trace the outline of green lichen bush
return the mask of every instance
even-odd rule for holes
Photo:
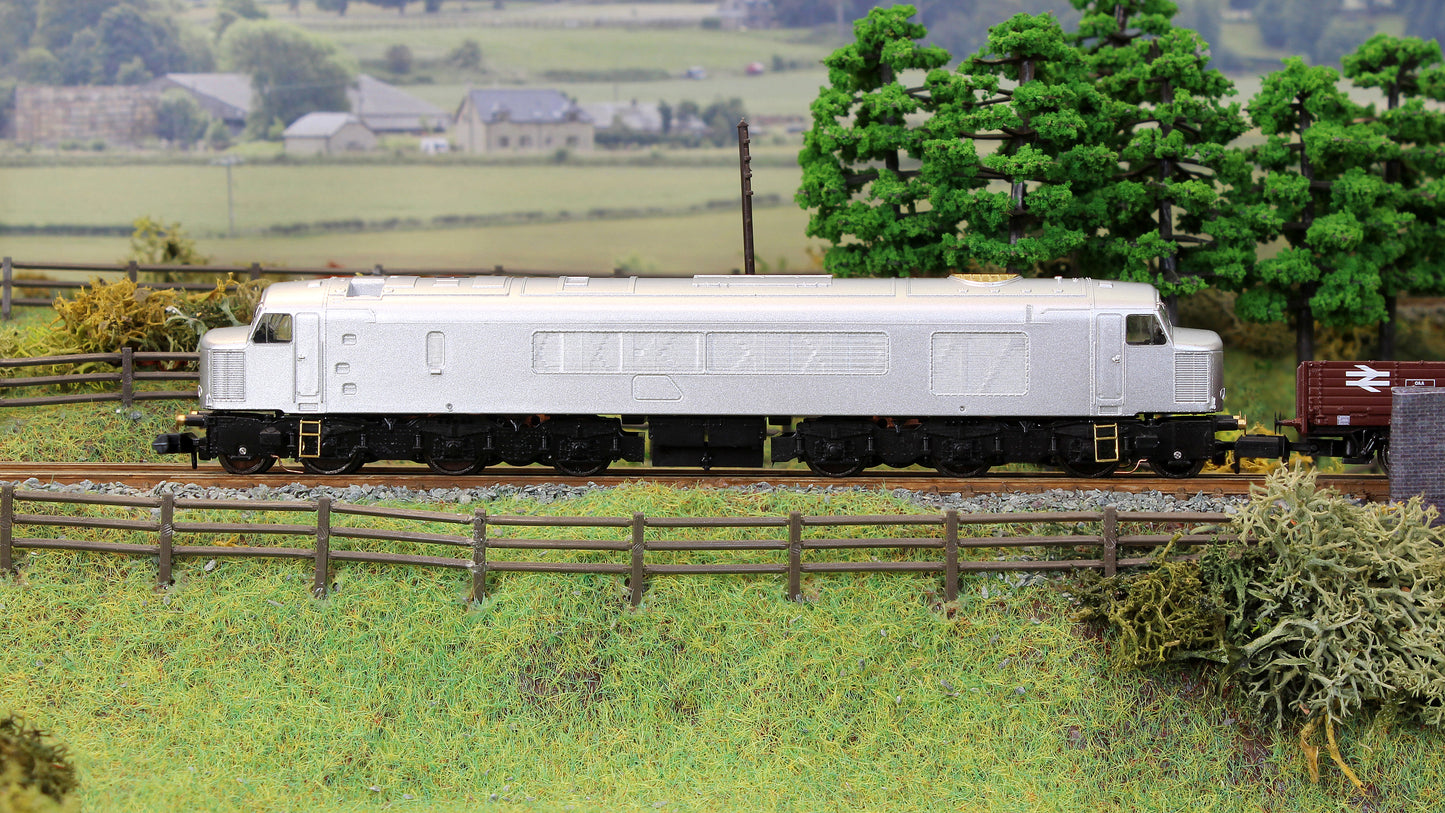
[[[228,277],[210,291],[191,294],[173,290],[150,289],[127,280],[108,282],[95,280],[72,299],[60,298],[55,304],[57,317],[51,337],[55,347],[83,353],[114,352],[126,347],[141,351],[172,352],[190,352],[196,349],[200,335],[210,328],[249,323],[265,281],[238,282]]]
[[[1314,472],[1297,469],[1272,473],[1231,523],[1228,541],[1208,547],[1197,561],[1161,561],[1152,568],[1087,585],[1081,594],[1087,606],[1083,617],[1104,620],[1120,631],[1115,659],[1128,666],[1147,667],[1173,660],[1204,658],[1226,662],[1228,674],[1278,726],[1290,719],[1325,715],[1334,722],[1385,708],[1428,725],[1445,725],[1445,533],[1431,526],[1438,513],[1417,499],[1385,506],[1359,503],[1316,485]]]
[[[0,719],[0,809],[9,813],[47,813],[80,810],[80,799],[74,792],[78,786],[76,773],[64,746],[48,742],[41,731],[19,716],[12,714]]]
[[[1143,571],[1084,582],[1081,591],[1088,605],[1080,620],[1103,622],[1117,630],[1119,639],[1110,651],[1111,659],[1119,666],[1140,669],[1190,657],[1201,656],[1217,660],[1223,646],[1223,608],[1216,593],[1205,588],[1197,562],[1167,561],[1162,557],[1156,565]]]
[[[1445,534],[1431,526],[1438,513],[1417,499],[1384,506],[1358,503],[1316,485],[1313,472],[1281,471],[1259,486],[1231,528],[1243,541],[1212,547],[1201,560],[1200,575],[1222,602],[1231,675],[1277,724],[1292,716],[1324,715],[1334,721],[1385,708],[1435,727],[1445,723]]]

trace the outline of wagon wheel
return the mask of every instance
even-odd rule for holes
[[[1376,452],[1376,461],[1381,469],[1385,474],[1389,474],[1390,470],[1390,451],[1388,443],[1380,445]]]
[[[610,465],[610,461],[602,460],[555,460],[552,465],[556,471],[564,476],[577,477],[588,477],[597,475],[607,470]]]
[[[1071,476],[1079,478],[1099,478],[1111,476],[1119,466],[1118,462],[1080,461],[1071,461],[1060,459],[1056,462],[1064,472]]]
[[[237,456],[221,454],[217,459],[224,470],[233,475],[251,475],[264,473],[274,465],[275,458],[269,455]]]
[[[310,474],[331,476],[351,474],[357,471],[362,467],[363,461],[360,452],[349,457],[341,458],[303,458],[301,462],[304,470]]]
[[[1203,459],[1193,460],[1185,458],[1174,460],[1149,460],[1149,466],[1154,472],[1163,477],[1178,479],[1183,479],[1195,477],[1201,472],[1205,464]]]
[[[465,476],[478,474],[490,465],[496,462],[494,457],[485,455],[480,459],[451,459],[428,457],[425,461],[431,471],[439,474],[455,476]]]
[[[812,472],[819,475],[838,478],[849,477],[859,474],[866,468],[866,464],[860,461],[824,462],[810,461],[806,464]]]
[[[931,464],[940,474],[951,477],[968,479],[981,476],[989,471],[991,465],[983,463],[974,463],[958,461],[947,461],[934,459]]]

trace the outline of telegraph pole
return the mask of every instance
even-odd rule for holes
[[[744,274],[751,275],[755,274],[755,268],[753,234],[753,226],[751,177],[748,126],[746,120],[742,119],[737,126],[738,132],[740,163],[743,234]]]

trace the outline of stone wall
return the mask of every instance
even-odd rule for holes
[[[1393,389],[1389,456],[1390,460],[1390,496],[1392,501],[1403,501],[1422,494],[1426,502],[1445,512],[1445,387],[1399,387]]]
[[[91,86],[61,87],[22,85],[16,89],[14,116],[14,137],[17,142],[27,144],[54,145],[69,141],[84,142],[99,140],[116,145],[132,145],[155,137],[159,92],[135,86]]]

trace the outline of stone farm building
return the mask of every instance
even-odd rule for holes
[[[253,93],[249,76],[237,73],[172,73],[138,86],[96,86],[60,87],[21,85],[15,92],[14,136],[18,143],[52,145],[70,142],[102,141],[117,146],[137,145],[155,138],[157,105],[163,92],[176,87],[189,93],[210,117],[224,121],[234,136],[240,133],[251,110]],[[443,109],[365,74],[358,76],[347,91],[352,110],[373,134],[421,135],[444,130],[451,117]]]
[[[317,155],[332,155],[373,150],[377,144],[376,134],[354,114],[331,112],[313,112],[303,116],[286,128],[283,134],[285,154],[302,156]]]
[[[594,149],[594,122],[582,109],[559,91],[540,89],[489,89],[469,91],[458,108],[451,137],[462,151],[470,153],[541,153],[564,149],[588,153]]]

